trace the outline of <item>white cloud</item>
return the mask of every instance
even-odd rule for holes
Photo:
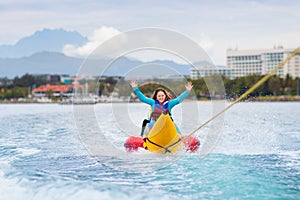
[[[68,55],[69,56],[87,56],[90,54],[101,44],[112,37],[121,33],[120,31],[112,27],[103,26],[100,28],[95,30],[92,35],[87,39],[89,40],[87,43],[80,47],[78,47],[69,44],[64,46],[63,50],[64,54]]]
[[[167,60],[175,62],[181,64],[189,64],[181,55],[177,55],[176,52],[172,52],[172,49],[165,50],[161,49],[152,50],[146,49],[142,49],[133,52],[127,56],[137,59],[142,61],[147,62],[158,60]],[[207,36],[205,34],[201,34],[200,37],[194,39],[186,36],[185,37],[192,41],[193,41],[199,45],[204,51],[205,52],[207,52],[213,48],[213,43],[211,39]],[[162,38],[156,38],[156,44],[163,44],[165,41],[164,42]],[[185,47],[185,44],[180,41],[175,41]],[[150,37],[146,39],[148,39],[150,42],[151,38]],[[198,53],[201,54],[201,52]]]
[[[140,34],[136,33],[137,30],[123,33],[112,27],[103,26],[101,28],[94,30],[92,35],[88,38],[88,42],[82,46],[78,47],[70,44],[64,46],[63,51],[65,55],[76,57],[96,56],[98,59],[99,57],[113,58],[124,55],[131,58],[146,62],[158,60],[168,60],[183,64],[187,64],[187,61],[180,53],[180,49],[185,49],[187,41],[194,44],[198,44],[205,52],[213,47],[213,43],[209,37],[202,33],[197,41],[194,41],[190,38],[174,31],[168,31],[164,29],[158,29],[154,31],[150,28],[138,29]],[[104,47],[95,51],[103,42],[107,41],[118,34],[122,34],[114,40],[110,42]],[[190,56],[198,59],[201,52],[181,52],[186,55]],[[190,60],[190,62],[200,61],[198,60]],[[170,33],[172,35],[165,35]],[[170,41],[176,41],[175,43]]]

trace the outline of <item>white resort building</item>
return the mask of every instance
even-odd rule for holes
[[[249,75],[255,75],[253,74],[262,75],[268,74],[271,71],[289,55],[295,49],[285,49],[281,46],[271,49],[249,50],[234,50],[230,49],[226,51],[227,63],[226,67],[202,66],[197,66],[190,69],[190,79],[197,79],[213,75],[223,75],[227,77],[232,79]],[[292,78],[300,77],[300,53],[298,53],[280,69],[277,71],[276,75],[284,79],[288,73]]]
[[[256,50],[230,50],[232,49],[227,50],[227,68],[231,69],[231,78],[235,78],[253,74],[264,75],[269,73],[273,69],[289,55],[294,49],[284,49],[281,45],[280,47],[276,47],[272,49]],[[285,64],[282,68],[277,71],[276,75],[277,75],[283,78],[288,74],[294,78],[300,77],[300,54],[296,54],[287,64]]]

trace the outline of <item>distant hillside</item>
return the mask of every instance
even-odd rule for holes
[[[7,77],[12,78],[16,76],[21,76],[27,73],[32,74],[63,74],[76,75],[80,67],[83,63],[84,59],[65,56],[64,54],[55,52],[40,52],[27,57],[19,58],[0,58],[0,77]],[[140,74],[157,75],[161,75],[170,73],[175,74],[189,75],[189,66],[185,65],[178,64],[171,61],[162,61],[142,62],[137,60],[133,60],[123,57],[117,60],[110,65],[105,71],[103,75],[110,76],[125,76],[129,75],[134,76],[139,76]],[[97,69],[96,73],[100,73],[105,67],[106,60],[91,60],[90,62],[95,67],[92,69]],[[95,74],[95,70],[90,71],[88,69],[85,73],[90,73],[93,75],[102,75],[100,74]]]
[[[6,76],[11,78],[17,76],[21,76],[26,73],[35,74],[46,74],[44,73],[55,74],[57,73],[62,74],[70,74],[74,75],[77,71],[82,62],[82,59],[68,57],[63,54],[59,53],[49,52],[43,52],[41,53],[37,53],[29,57],[17,58],[0,58],[0,76],[2,77]]]
[[[67,44],[72,44],[76,46],[80,46],[87,42],[87,38],[74,31],[66,31],[62,29],[45,29],[36,32],[32,35],[21,39],[14,45],[0,45],[0,58],[18,58],[31,55],[38,52],[48,51],[51,52],[62,52],[63,47]]]

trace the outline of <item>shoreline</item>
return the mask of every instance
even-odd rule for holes
[[[254,98],[249,98],[249,101],[258,102],[300,102],[300,96],[290,96],[284,95],[282,96],[261,96]]]
[[[22,101],[14,100],[0,100],[0,104],[51,104],[70,105],[93,105],[97,104],[114,103],[141,103],[139,102],[117,101],[106,101],[102,102],[84,103],[64,103],[59,101],[45,102],[39,102],[35,100],[34,100],[27,99]],[[248,98],[241,101],[242,102],[300,102],[300,96],[289,96],[283,95],[285,96],[261,96],[252,98]],[[205,99],[197,100],[187,99],[187,101],[197,101],[201,102],[214,101],[220,101],[220,99],[218,100],[213,100]],[[236,99],[226,99],[226,101],[231,102],[232,102]],[[221,100],[222,101],[225,99]]]

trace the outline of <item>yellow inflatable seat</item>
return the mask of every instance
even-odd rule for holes
[[[145,139],[145,142],[143,143],[143,147],[148,150],[152,152],[163,153],[172,153],[176,152],[179,148],[181,144],[181,137],[179,133],[177,131],[175,125],[169,115],[170,114],[160,114],[162,115],[158,118],[153,127],[148,134]]]

